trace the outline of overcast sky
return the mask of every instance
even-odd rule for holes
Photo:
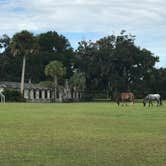
[[[45,32],[49,30],[54,30],[65,35],[70,41],[73,47],[77,47],[77,42],[81,40],[95,40],[106,35],[114,33],[119,33],[123,29],[137,36],[136,44],[140,46],[151,50],[154,54],[160,56],[160,63],[157,65],[166,67],[166,1],[164,0],[71,0],[73,1],[67,0],[0,0],[0,35],[5,34],[11,35],[16,32],[26,29],[32,32],[37,33]]]

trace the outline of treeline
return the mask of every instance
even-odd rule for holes
[[[27,54],[26,63],[25,81],[31,80],[34,83],[42,83],[52,79],[44,74],[45,67],[51,62],[56,60],[62,63],[66,70],[65,75],[58,81],[63,84],[64,80],[72,78],[76,72],[84,73],[85,77],[84,90],[87,96],[94,96],[90,94],[101,93],[105,93],[107,97],[114,97],[118,92],[133,91],[137,98],[140,98],[146,94],[151,93],[159,93],[164,97],[166,97],[166,69],[164,68],[156,69],[155,64],[159,61],[159,57],[155,56],[152,52],[146,49],[138,47],[135,43],[135,36],[134,36],[123,31],[118,35],[111,35],[100,39],[95,42],[89,41],[82,41],[78,43],[78,48],[74,51],[67,38],[53,31],[49,32],[36,35],[32,35],[36,42],[36,52],[31,54],[31,45],[26,46],[30,51],[28,52],[31,56]],[[16,34],[11,38],[4,34],[0,39],[0,47],[1,51],[0,56],[0,81],[13,81],[20,82],[22,69],[22,60],[23,56],[26,52],[26,50],[21,50],[19,54],[17,51],[17,47],[21,47],[17,43],[16,36],[19,34]],[[26,43],[28,39],[25,36],[21,39]],[[77,84],[81,83],[77,77]],[[13,42],[15,39],[15,44],[13,47]],[[14,56],[17,55],[21,56]]]

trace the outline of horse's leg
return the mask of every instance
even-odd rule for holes
[[[127,106],[127,102],[125,100],[124,102],[124,106]]]
[[[118,107],[120,104],[120,102],[118,100],[117,103]]]
[[[152,107],[153,106],[153,102],[149,100],[149,107]]]
[[[157,102],[157,106],[160,106],[160,100],[158,98]]]
[[[120,104],[120,100],[118,99],[116,100],[118,107]]]
[[[123,99],[121,99],[121,100],[121,104],[123,107],[124,103]]]

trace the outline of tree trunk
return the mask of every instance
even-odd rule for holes
[[[24,87],[25,73],[26,61],[26,57],[24,54],[23,58],[22,71],[21,80],[20,91],[23,96],[24,91]]]
[[[57,96],[57,76],[55,76],[54,79],[54,102],[56,102]]]

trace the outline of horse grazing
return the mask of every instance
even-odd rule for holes
[[[152,106],[153,106],[153,101],[156,101],[157,102],[157,106],[163,105],[162,104],[162,102],[160,94],[149,94],[144,98],[143,103],[143,105],[146,106],[146,103],[149,102],[149,107]]]
[[[120,102],[125,103],[126,103],[127,106],[127,102],[132,102],[134,105],[134,94],[130,92],[122,92],[124,93],[120,93],[117,97],[117,99],[116,100],[119,107],[120,103]]]

